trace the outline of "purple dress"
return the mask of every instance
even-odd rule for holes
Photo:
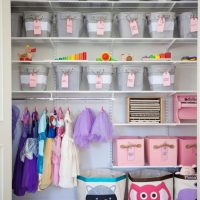
[[[23,161],[24,163],[24,167],[22,181],[22,187],[25,188],[26,192],[36,192],[38,188],[38,179],[37,166],[38,146],[37,138],[38,130],[38,115],[37,111],[36,111],[32,113],[32,125],[30,134],[28,134],[28,137],[25,143],[20,155],[22,163]]]
[[[21,161],[20,157],[20,153],[24,145],[27,138],[27,137],[29,130],[30,112],[27,110],[22,113],[21,121],[22,123],[22,132],[18,148],[15,164],[14,169],[12,184],[13,191],[15,195],[19,196],[23,196],[24,195],[26,191],[24,187],[22,185],[22,180],[24,168],[24,162]]]

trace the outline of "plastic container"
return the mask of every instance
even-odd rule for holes
[[[78,37],[80,36],[83,24],[83,17],[81,13],[77,12],[59,12],[56,14],[57,24],[57,31],[58,37]]]
[[[152,12],[148,17],[148,23],[150,36],[153,38],[173,38],[174,34],[175,18],[175,13],[171,12]]]
[[[122,65],[117,68],[118,80],[118,89],[121,90],[143,90],[143,79],[144,67],[140,66],[128,65]]]
[[[28,11],[24,12],[24,18],[25,24],[26,36],[29,37],[46,37],[50,36],[51,32],[52,18],[52,14],[48,13],[49,12],[35,11]]]
[[[49,71],[48,67],[41,65],[21,65],[20,68],[20,77],[21,89],[24,90],[46,90],[47,84],[48,71]]]
[[[136,170],[128,174],[128,199],[133,200],[135,199],[140,200],[144,200],[146,199],[151,200],[155,199],[156,200],[172,200],[173,198],[173,174],[169,172],[160,170],[147,169],[144,169],[140,170]]]
[[[158,136],[153,136],[149,137],[146,137],[145,139],[145,143],[146,147],[145,150],[147,161],[147,163],[151,166],[177,166],[177,161],[178,155],[177,150],[178,152],[178,144],[177,139],[176,137]]]
[[[179,200],[197,200],[197,176],[195,175],[186,176],[182,175],[176,175],[175,173],[174,182],[174,199]]]
[[[144,30],[146,19],[145,13],[127,12],[122,12],[118,14],[117,17],[119,25],[119,32],[121,37],[124,38],[140,38],[144,37]]]
[[[144,138],[136,137],[119,137],[113,141],[113,156],[114,160],[113,164],[116,166],[144,166],[145,162],[144,155]]]
[[[12,13],[11,16],[11,33],[12,37],[20,37],[22,36],[23,22],[23,13]]]
[[[113,69],[112,71],[112,66],[108,65],[95,65],[87,67],[87,78],[89,86],[89,90],[109,90],[111,89],[112,81],[112,75]]]
[[[111,37],[112,29],[112,14],[108,12],[100,12],[96,13],[88,13],[86,16],[86,20],[88,33],[89,37]]]
[[[197,32],[198,26],[198,18],[197,18],[198,16],[196,12],[185,12],[181,14],[178,17],[178,21],[180,37],[183,38],[197,38],[197,36],[198,30]]]
[[[100,199],[124,200],[125,191],[126,183],[126,176],[125,174],[118,171],[109,170],[105,169],[96,169],[94,170],[89,170],[81,173],[81,175],[77,177],[78,181],[78,185],[77,189],[78,193],[78,199],[81,200],[90,200],[97,199],[102,200]]]
[[[178,145],[179,149],[178,154],[178,163],[179,165],[188,166],[196,165],[197,163],[197,139],[196,137],[192,137],[187,136],[183,137],[179,137],[178,140]]]
[[[151,91],[152,90],[162,90],[160,91],[167,90],[172,90],[174,89],[175,73],[175,66],[170,65],[166,65],[162,64],[164,65],[153,65],[148,67],[148,77]]]
[[[56,75],[56,89],[59,90],[79,90],[80,88],[81,72],[81,68],[79,65],[67,64],[62,64],[56,63],[54,64]]]

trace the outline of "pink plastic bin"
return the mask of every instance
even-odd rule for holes
[[[191,166],[195,164],[196,166],[197,162],[197,141],[196,137],[192,137],[185,136],[187,137],[179,137],[178,140],[179,147],[178,156],[178,164],[181,165]]]
[[[197,116],[197,96],[192,94],[175,94],[174,97],[174,121],[175,123],[186,122],[196,122]]]
[[[145,139],[146,151],[147,161],[149,165],[154,166],[176,166],[177,164],[177,137],[158,136],[153,136],[151,137],[146,137]]]
[[[113,141],[113,164],[116,166],[144,166],[144,138],[136,137],[119,137]]]

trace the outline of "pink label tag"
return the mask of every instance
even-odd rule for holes
[[[160,17],[157,23],[157,32],[164,32],[165,24],[165,18],[164,17]]]
[[[31,73],[29,76],[29,87],[34,88],[37,86],[37,74],[35,73]]]
[[[170,86],[171,84],[170,76],[169,72],[164,72],[163,75],[163,86]]]
[[[68,88],[69,86],[69,79],[68,74],[64,74],[62,75],[61,86],[63,88]]]
[[[73,33],[73,22],[71,18],[68,18],[67,21],[67,33]]]
[[[96,89],[101,89],[103,86],[103,81],[101,76],[99,75],[97,75],[96,78]]]
[[[129,147],[128,149],[127,156],[127,160],[132,161],[130,160],[135,160],[135,147]]]
[[[129,23],[132,35],[140,34],[139,33],[138,26],[136,21],[134,21],[136,20],[132,21]]]
[[[104,35],[105,28],[104,23],[104,21],[98,21],[97,24],[97,35]]]
[[[129,73],[128,76],[127,83],[127,87],[132,87],[133,89],[134,85],[135,79],[135,74],[133,73]]]
[[[42,34],[41,29],[41,25],[40,20],[34,20],[33,24],[34,28],[33,26],[34,30],[34,35],[41,35]]]
[[[168,148],[166,147],[162,147],[161,150],[161,159],[164,161],[168,160]]]
[[[190,25],[190,32],[197,32],[198,30],[198,18],[191,18]]]

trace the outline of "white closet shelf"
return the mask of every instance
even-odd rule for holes
[[[137,169],[152,168],[181,168],[181,166],[151,166],[145,165],[147,166],[112,166],[113,169]]]
[[[160,127],[161,126],[197,126],[197,123],[148,123],[150,124],[144,123],[115,123],[112,125],[120,127],[118,126],[120,126],[124,127],[123,126],[127,127],[125,126],[156,126],[154,127],[158,126]]]

